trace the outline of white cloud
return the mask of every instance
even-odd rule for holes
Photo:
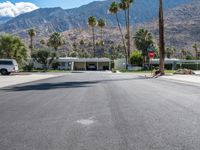
[[[14,17],[24,13],[32,11],[38,9],[38,8],[35,4],[28,2],[22,2],[14,3],[16,4],[9,2],[11,1],[8,1],[0,3],[0,17]]]

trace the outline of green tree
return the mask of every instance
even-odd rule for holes
[[[105,20],[103,19],[99,19],[98,22],[98,26],[100,27],[101,31],[101,42],[103,42],[103,29],[106,25]]]
[[[26,61],[27,57],[27,49],[24,43],[22,43],[21,39],[12,35],[8,34],[2,34],[4,35],[0,35],[0,58],[16,59],[19,64],[20,65],[21,65]]]
[[[69,51],[68,57],[78,57],[79,55],[80,54],[76,51],[71,51],[70,53]]]
[[[33,44],[33,37],[36,36],[36,32],[35,29],[29,29],[28,32],[28,34],[30,38],[30,43],[29,47],[31,51],[30,55],[31,54],[32,55],[34,47]]]
[[[56,32],[54,32],[50,37],[48,41],[48,46],[50,46],[54,48],[55,50],[56,52],[60,46],[64,45],[64,40],[61,35],[60,33]]]
[[[40,42],[40,44],[45,45],[46,45],[46,41],[43,39],[41,39]]]
[[[117,22],[118,26],[121,36],[123,44],[124,50],[126,61],[126,70],[127,68],[128,60],[127,53],[126,44],[124,36],[122,30],[119,20],[118,13],[120,9],[119,7],[119,3],[115,2],[112,2],[108,10],[110,13],[115,15]]]
[[[128,60],[130,61],[131,44],[130,43],[131,38],[129,37],[131,37],[130,34],[130,7],[133,2],[133,0],[121,0],[121,3],[119,5],[120,9],[124,11],[125,13],[125,18],[127,33],[126,40],[127,38],[127,50]]]
[[[141,66],[142,66],[143,61],[143,57],[141,51],[133,51],[131,54],[130,60],[132,65]]]
[[[141,51],[142,51],[143,60],[144,64],[147,57],[148,53],[147,51],[150,46],[154,44],[153,37],[149,31],[144,29],[139,29],[136,33],[134,39],[134,43],[137,49]]]
[[[96,17],[92,16],[91,15],[88,19],[88,24],[92,29],[92,33],[93,37],[92,35],[93,39],[93,47],[94,55],[93,53],[94,57],[96,57],[96,53],[95,40],[95,27],[97,24],[97,22]]]
[[[43,65],[43,69],[46,70],[48,70],[50,66],[57,57],[57,56],[56,52],[52,52],[49,50],[41,49],[43,50],[40,50],[32,54],[32,58],[39,63]]]
[[[189,50],[183,49],[181,51],[182,59],[191,60],[195,59],[194,58]]]
[[[167,58],[172,58],[173,54],[174,56],[175,50],[174,48],[168,48],[170,47],[166,48],[166,54]]]
[[[85,43],[83,39],[81,39],[79,43],[81,46],[84,46]]]

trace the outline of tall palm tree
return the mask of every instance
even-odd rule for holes
[[[103,29],[106,25],[105,20],[103,19],[99,19],[98,21],[98,25],[101,29],[101,42],[103,42]]]
[[[115,15],[116,17],[117,22],[118,26],[121,36],[123,44],[124,50],[126,61],[126,70],[127,68],[127,60],[128,60],[127,56],[127,52],[125,40],[124,35],[123,35],[121,26],[119,21],[118,12],[120,10],[119,5],[120,4],[116,2],[112,2],[108,10],[110,13]]]
[[[133,0],[121,0],[121,3],[119,5],[120,9],[122,9],[125,13],[125,18],[127,33],[127,38],[126,36],[127,40],[127,53],[129,62],[130,64],[130,52],[131,50],[130,39],[131,41],[130,36],[131,38],[130,33],[130,7],[133,2]]]
[[[198,58],[198,47],[197,43],[194,43],[192,46],[195,51],[195,56],[197,60]]]
[[[182,59],[185,59],[187,54],[187,51],[184,49],[181,50]]]
[[[36,32],[35,29],[29,29],[28,32],[28,34],[30,38],[30,46],[29,47],[31,51],[31,56],[33,52],[33,47],[34,49],[33,44],[33,37],[36,36]]]
[[[60,33],[56,32],[54,32],[50,37],[48,41],[48,46],[50,46],[54,48],[56,52],[58,49],[58,47],[62,46],[64,43],[64,41]]]
[[[139,29],[136,33],[134,37],[134,43],[137,49],[141,51],[142,51],[143,61],[143,63],[146,63],[146,59],[148,54],[147,50],[150,46],[154,45],[153,37],[151,33],[147,30],[145,29]]]
[[[167,58],[172,58],[173,54],[174,54],[175,50],[174,48],[167,47],[165,51],[166,51],[166,54]]]
[[[97,22],[96,17],[92,16],[91,15],[88,19],[88,25],[92,28],[93,38],[93,45],[94,57],[96,57],[96,53],[95,40],[95,27],[97,24]]]
[[[160,54],[159,67],[160,74],[163,75],[165,74],[164,66],[165,56],[165,47],[164,32],[164,24],[163,9],[163,0],[159,0],[159,52]]]

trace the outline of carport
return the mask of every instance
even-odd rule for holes
[[[74,59],[73,65],[74,63],[73,67],[74,66],[73,70],[92,70],[89,68],[93,67],[92,71],[93,70],[103,71],[106,70],[111,70],[111,60],[107,58],[80,58],[75,60]]]

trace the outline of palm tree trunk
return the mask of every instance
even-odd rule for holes
[[[96,57],[96,51],[95,42],[95,38],[94,27],[92,27],[93,37],[93,45],[94,57]]]
[[[195,50],[196,56],[196,60],[198,60],[198,50],[196,46]]]
[[[128,44],[127,43],[128,46],[128,62],[130,65],[130,49],[131,51],[130,47],[131,49],[130,44],[130,8],[128,8],[127,17],[127,26],[128,24],[127,30],[127,34],[128,42],[127,40]]]
[[[101,42],[103,42],[103,28],[101,26]]]
[[[32,58],[33,48],[33,37],[30,37],[30,49],[31,51],[30,54]]]
[[[125,15],[124,13],[125,17],[125,21],[126,25],[127,32],[128,30],[128,22],[127,17],[128,19],[127,15],[127,11],[125,9],[124,11]]]
[[[119,21],[119,19],[117,14],[116,12],[116,17],[118,25],[120,32],[123,44],[124,48],[125,55],[126,63],[126,70],[127,68],[128,61],[127,57],[127,53],[125,41],[122,31]]]
[[[129,42],[130,44],[129,39],[130,39],[129,36],[130,38],[129,29],[129,16],[128,18],[129,14],[129,9],[127,12],[126,8],[124,11],[125,15],[125,19],[127,34],[127,46],[128,46],[127,50],[126,63],[126,64],[130,64],[130,56],[129,51],[130,47],[129,49]],[[126,68],[127,70],[127,67]]]
[[[103,27],[101,27],[101,39],[100,46],[103,51],[104,44],[103,41]],[[100,57],[102,57],[102,54],[100,54]]]
[[[160,4],[159,9],[159,44],[160,58],[159,63],[160,71],[161,75],[164,75],[165,74],[164,70],[164,66],[165,52],[165,48],[164,33],[164,25],[163,10],[163,1],[161,0],[159,0]]]

